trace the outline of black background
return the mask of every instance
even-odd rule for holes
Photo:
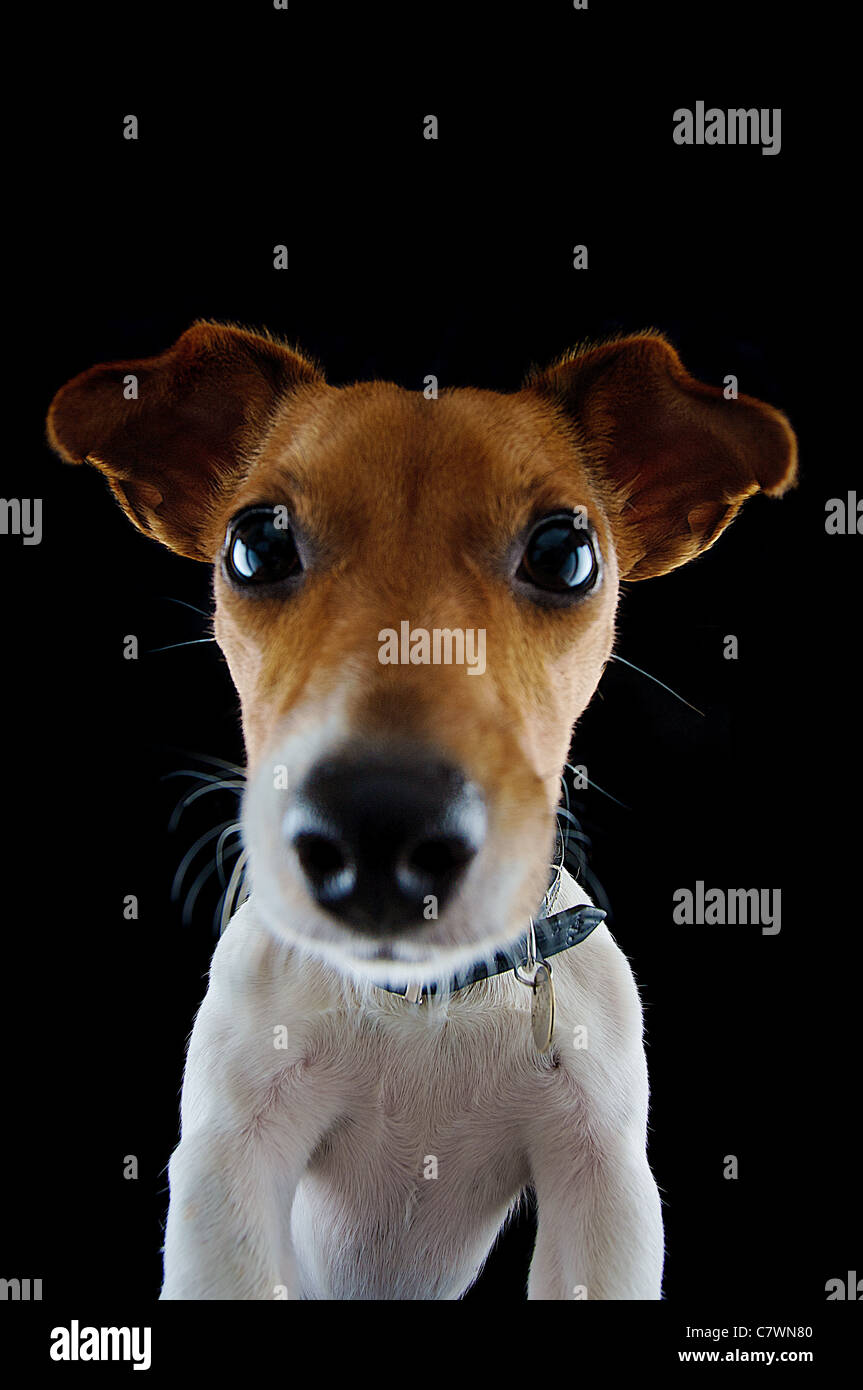
[[[94,1310],[112,1296],[147,1311],[158,1293],[167,1160],[175,1140],[183,1053],[214,943],[212,884],[187,927],[169,896],[173,872],[198,834],[235,813],[230,795],[205,796],[169,835],[168,816],[187,783],[164,775],[192,764],[179,749],[243,761],[236,700],[217,648],[204,643],[123,661],[122,637],[137,633],[142,652],[206,635],[206,620],[166,598],[208,608],[208,571],[145,540],[126,522],[96,471],[61,466],[43,443],[49,398],[68,377],[96,362],[159,351],[202,315],[272,329],[320,359],[334,384],[380,375],[417,390],[429,371],[443,384],[515,389],[525,371],[588,336],[652,326],[667,332],[695,376],[720,385],[725,375],[787,412],[800,438],[801,486],[779,502],[757,497],[712,552],[668,577],[629,586],[621,603],[617,651],[683,694],[703,718],[631,669],[611,665],[575,736],[576,760],[628,810],[592,791],[578,802],[617,937],[643,990],[652,1088],[650,1157],[665,1200],[668,1301],[817,1308],[827,1281],[861,1265],[852,1229],[857,1152],[852,1113],[858,1043],[857,537],[825,535],[825,503],[858,483],[858,448],[849,434],[836,319],[843,316],[843,196],[831,114],[799,73],[829,35],[800,32],[780,6],[724,6],[720,13],[611,5],[413,10],[292,3],[287,15],[266,7],[45,14],[52,62],[36,65],[8,171],[19,192],[7,283],[26,292],[7,369],[4,496],[44,497],[44,541],[36,548],[2,537],[4,628],[5,905],[3,1050],[6,1061],[3,1276],[38,1277],[61,1318],[72,1289]],[[672,112],[701,98],[709,105],[782,107],[782,152],[673,145]],[[782,932],[672,925],[671,893],[700,879],[709,886],[782,888]],[[521,1300],[532,1232],[525,1222],[504,1240],[469,1300]],[[572,270],[572,246],[587,243],[591,269]],[[272,247],[289,245],[290,270],[272,269]],[[439,141],[421,137],[426,113],[440,117]],[[140,896],[140,920],[122,919],[127,893]],[[122,139],[122,118],[138,115],[140,140]],[[723,636],[739,637],[739,660],[723,660]],[[739,1156],[739,1180],[723,1179],[724,1155]],[[139,1180],[123,1180],[125,1154],[138,1155]]]

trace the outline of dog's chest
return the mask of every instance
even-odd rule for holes
[[[315,1150],[297,1194],[292,1215],[294,1241],[307,1292],[315,1297],[447,1298],[457,1296],[472,1279],[509,1208],[528,1181],[524,1126],[524,1092],[534,1065],[541,1083],[543,1067],[530,1053],[526,1016],[513,1010],[506,1015],[469,1017],[441,1022],[407,1011],[421,1007],[404,1004],[405,1017],[390,1013],[380,1020],[362,1019],[342,1057],[348,1057],[350,1102]],[[353,1277],[361,1268],[363,1292],[358,1292]]]

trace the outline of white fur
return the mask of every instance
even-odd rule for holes
[[[474,1282],[501,1227],[528,1185],[538,1196],[538,1234],[527,1295],[533,1299],[659,1299],[664,1245],[659,1198],[645,1155],[648,1093],[640,1003],[629,965],[604,925],[578,946],[552,959],[557,1008],[554,1052],[543,1056],[534,1048],[529,1025],[530,991],[509,974],[418,1005],[341,972],[267,930],[256,913],[254,893],[230,923],[214,954],[209,987],[191,1037],[182,1100],[182,1139],[171,1160],[163,1299],[457,1299]],[[590,900],[565,874],[555,908]],[[586,1028],[586,1046],[575,1046],[576,1028]]]

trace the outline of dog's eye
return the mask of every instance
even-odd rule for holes
[[[588,592],[596,585],[599,569],[595,545],[590,532],[583,524],[579,525],[580,516],[571,514],[547,518],[536,525],[528,540],[517,575],[519,579],[543,590],[574,597]]]
[[[284,507],[250,509],[236,517],[229,525],[223,552],[225,566],[229,576],[235,583],[242,585],[264,585],[273,584],[300,573],[302,567],[293,534],[287,522]]]

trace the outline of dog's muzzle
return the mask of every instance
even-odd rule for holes
[[[368,753],[326,758],[313,767],[292,798],[283,820],[283,836],[308,890],[318,905],[333,917],[360,931],[391,934],[435,919],[452,896],[484,842],[488,824],[482,792],[451,765],[406,754]]]

